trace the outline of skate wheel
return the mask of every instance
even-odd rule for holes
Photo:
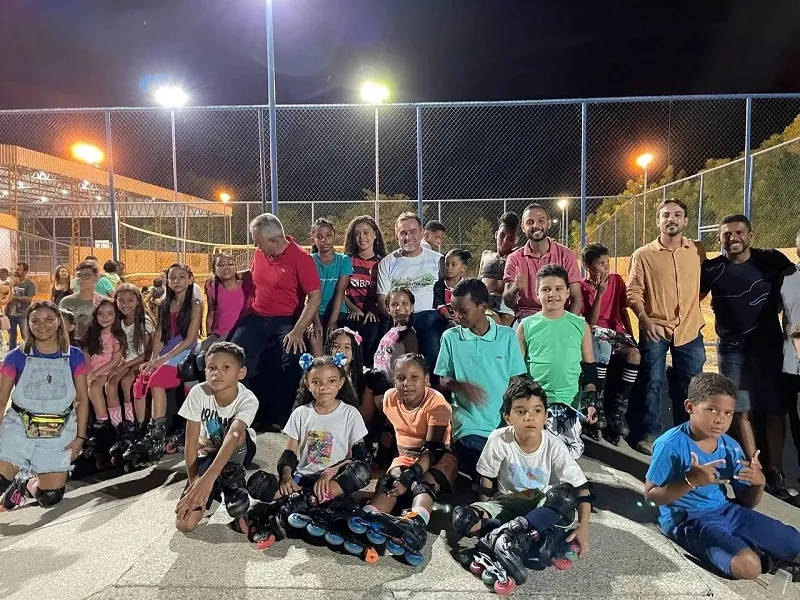
[[[421,565],[424,560],[424,556],[420,553],[418,553],[407,551],[404,556],[407,563],[414,567]]]
[[[300,529],[304,528],[310,524],[310,520],[303,516],[297,513],[293,513],[288,516],[287,520],[289,525],[295,528]]]
[[[473,561],[473,557],[474,553],[472,550],[468,550],[462,549],[454,555],[458,563],[463,567],[468,569]]]
[[[246,518],[243,516],[236,519],[233,523],[236,529],[239,533],[243,533],[244,535],[248,536],[249,532],[249,526]]]
[[[479,576],[484,572],[485,566],[481,563],[474,560],[470,563],[469,568],[470,572],[474,575]]]
[[[551,558],[551,564],[556,570],[563,571],[568,570],[574,564],[571,560],[565,557]]]
[[[325,541],[329,544],[333,546],[338,546],[344,544],[344,538],[338,534],[334,532],[329,531],[325,533]]]
[[[275,537],[271,533],[267,533],[265,537],[260,539],[256,542],[256,546],[258,550],[263,550],[267,549],[271,547],[275,541]]]
[[[311,536],[316,537],[320,537],[324,536],[327,531],[326,529],[317,525],[310,521],[306,526],[306,530]]]
[[[390,539],[386,539],[386,551],[390,554],[395,556],[399,556],[403,555],[405,551],[403,547],[396,542]]]
[[[498,580],[493,584],[493,588],[495,592],[499,595],[507,595],[511,593],[515,590],[517,586],[515,581],[512,577],[508,577],[505,582]]]
[[[366,532],[368,528],[367,523],[363,520],[357,517],[353,517],[348,520],[348,528],[354,533],[358,534],[362,534]]]
[[[111,459],[110,461],[112,466],[115,467],[119,466],[120,460],[118,456],[112,455]]]
[[[133,466],[132,463],[128,462],[127,461],[124,465],[123,470],[125,473],[129,473],[133,470]]]
[[[362,546],[356,543],[345,541],[344,544],[344,549],[349,553],[355,555],[361,554],[364,549]]]
[[[369,564],[373,564],[377,562],[379,558],[378,552],[373,548],[365,548],[364,558],[365,562]]]
[[[569,545],[567,550],[564,557],[573,562],[579,557],[580,546],[574,543]]]
[[[492,586],[499,580],[494,572],[487,569],[482,572],[480,576],[483,582],[488,586]]]
[[[366,535],[367,539],[372,543],[378,545],[384,544],[386,540],[386,536],[372,530],[367,530]]]

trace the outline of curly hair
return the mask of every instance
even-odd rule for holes
[[[344,383],[337,396],[340,401],[357,408],[359,407],[359,401],[354,388],[347,371],[344,367],[336,365],[333,361],[333,357],[328,355],[324,355],[313,360],[310,367],[304,371],[302,376],[293,407],[293,410],[303,405],[312,404],[315,399],[308,387],[308,382],[310,374],[316,369],[325,366],[330,366],[338,369],[340,376],[344,379]]]
[[[337,328],[330,333],[326,340],[323,352],[324,355],[332,356],[336,353],[333,350],[333,345],[336,339],[340,335],[345,335],[350,338],[352,349],[352,359],[347,366],[350,379],[359,395],[363,389],[363,380],[364,376],[363,369],[363,355],[361,346],[357,341],[353,332],[345,328]]]
[[[366,215],[362,215],[351,220],[347,227],[345,236],[344,253],[350,256],[354,256],[358,254],[358,249],[355,231],[357,226],[364,223],[368,224],[373,230],[375,234],[375,239],[373,243],[373,251],[376,256],[381,258],[386,256],[385,244],[381,231],[373,217]]]

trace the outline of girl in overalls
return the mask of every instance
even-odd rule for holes
[[[167,391],[178,387],[182,384],[178,371],[178,365],[196,346],[200,328],[202,307],[194,292],[194,280],[192,270],[186,265],[172,264],[167,273],[167,289],[164,300],[159,306],[159,315],[156,330],[153,337],[152,359],[141,366],[141,373],[134,384],[134,406],[137,420],[140,424],[145,420],[147,391],[151,393],[151,419],[147,434],[132,447],[133,454],[149,456],[149,462],[156,461],[163,455],[166,436]]]
[[[0,489],[3,509],[8,510],[25,502],[26,498],[36,498],[43,507],[54,506],[62,499],[71,463],[80,454],[86,438],[89,409],[87,378],[88,368],[82,351],[70,345],[62,316],[58,308],[50,302],[42,301],[31,304],[26,316],[29,335],[22,347],[11,351],[0,366],[0,406],[5,407],[10,397],[12,404],[4,416],[0,413]]]

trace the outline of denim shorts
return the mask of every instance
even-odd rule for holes
[[[70,472],[72,459],[70,451],[63,449],[74,440],[77,434],[77,424],[75,412],[72,412],[60,436],[55,438],[29,438],[21,421],[19,414],[13,409],[9,409],[0,425],[0,461],[9,462],[24,472],[33,474],[63,472]]]

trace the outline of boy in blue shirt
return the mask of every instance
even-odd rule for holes
[[[459,458],[459,470],[475,478],[476,465],[489,436],[499,424],[503,396],[512,377],[524,374],[527,370],[513,329],[496,323],[485,314],[491,300],[486,286],[479,278],[462,279],[453,289],[451,303],[459,327],[449,329],[444,333],[434,373],[441,377],[441,386],[452,393],[452,418],[454,449]]]
[[[737,442],[725,433],[731,424],[735,409],[737,388],[731,381],[716,373],[702,373],[692,378],[685,403],[689,421],[664,433],[655,441],[653,454],[645,485],[645,498],[659,506],[659,523],[663,532],[691,554],[726,575],[735,579],[755,579],[762,573],[780,567],[790,572],[795,582],[800,579],[800,531],[753,510],[761,499],[765,481],[758,458],[759,450],[748,459]],[[731,482],[735,495],[735,501],[727,499],[724,486]]]

